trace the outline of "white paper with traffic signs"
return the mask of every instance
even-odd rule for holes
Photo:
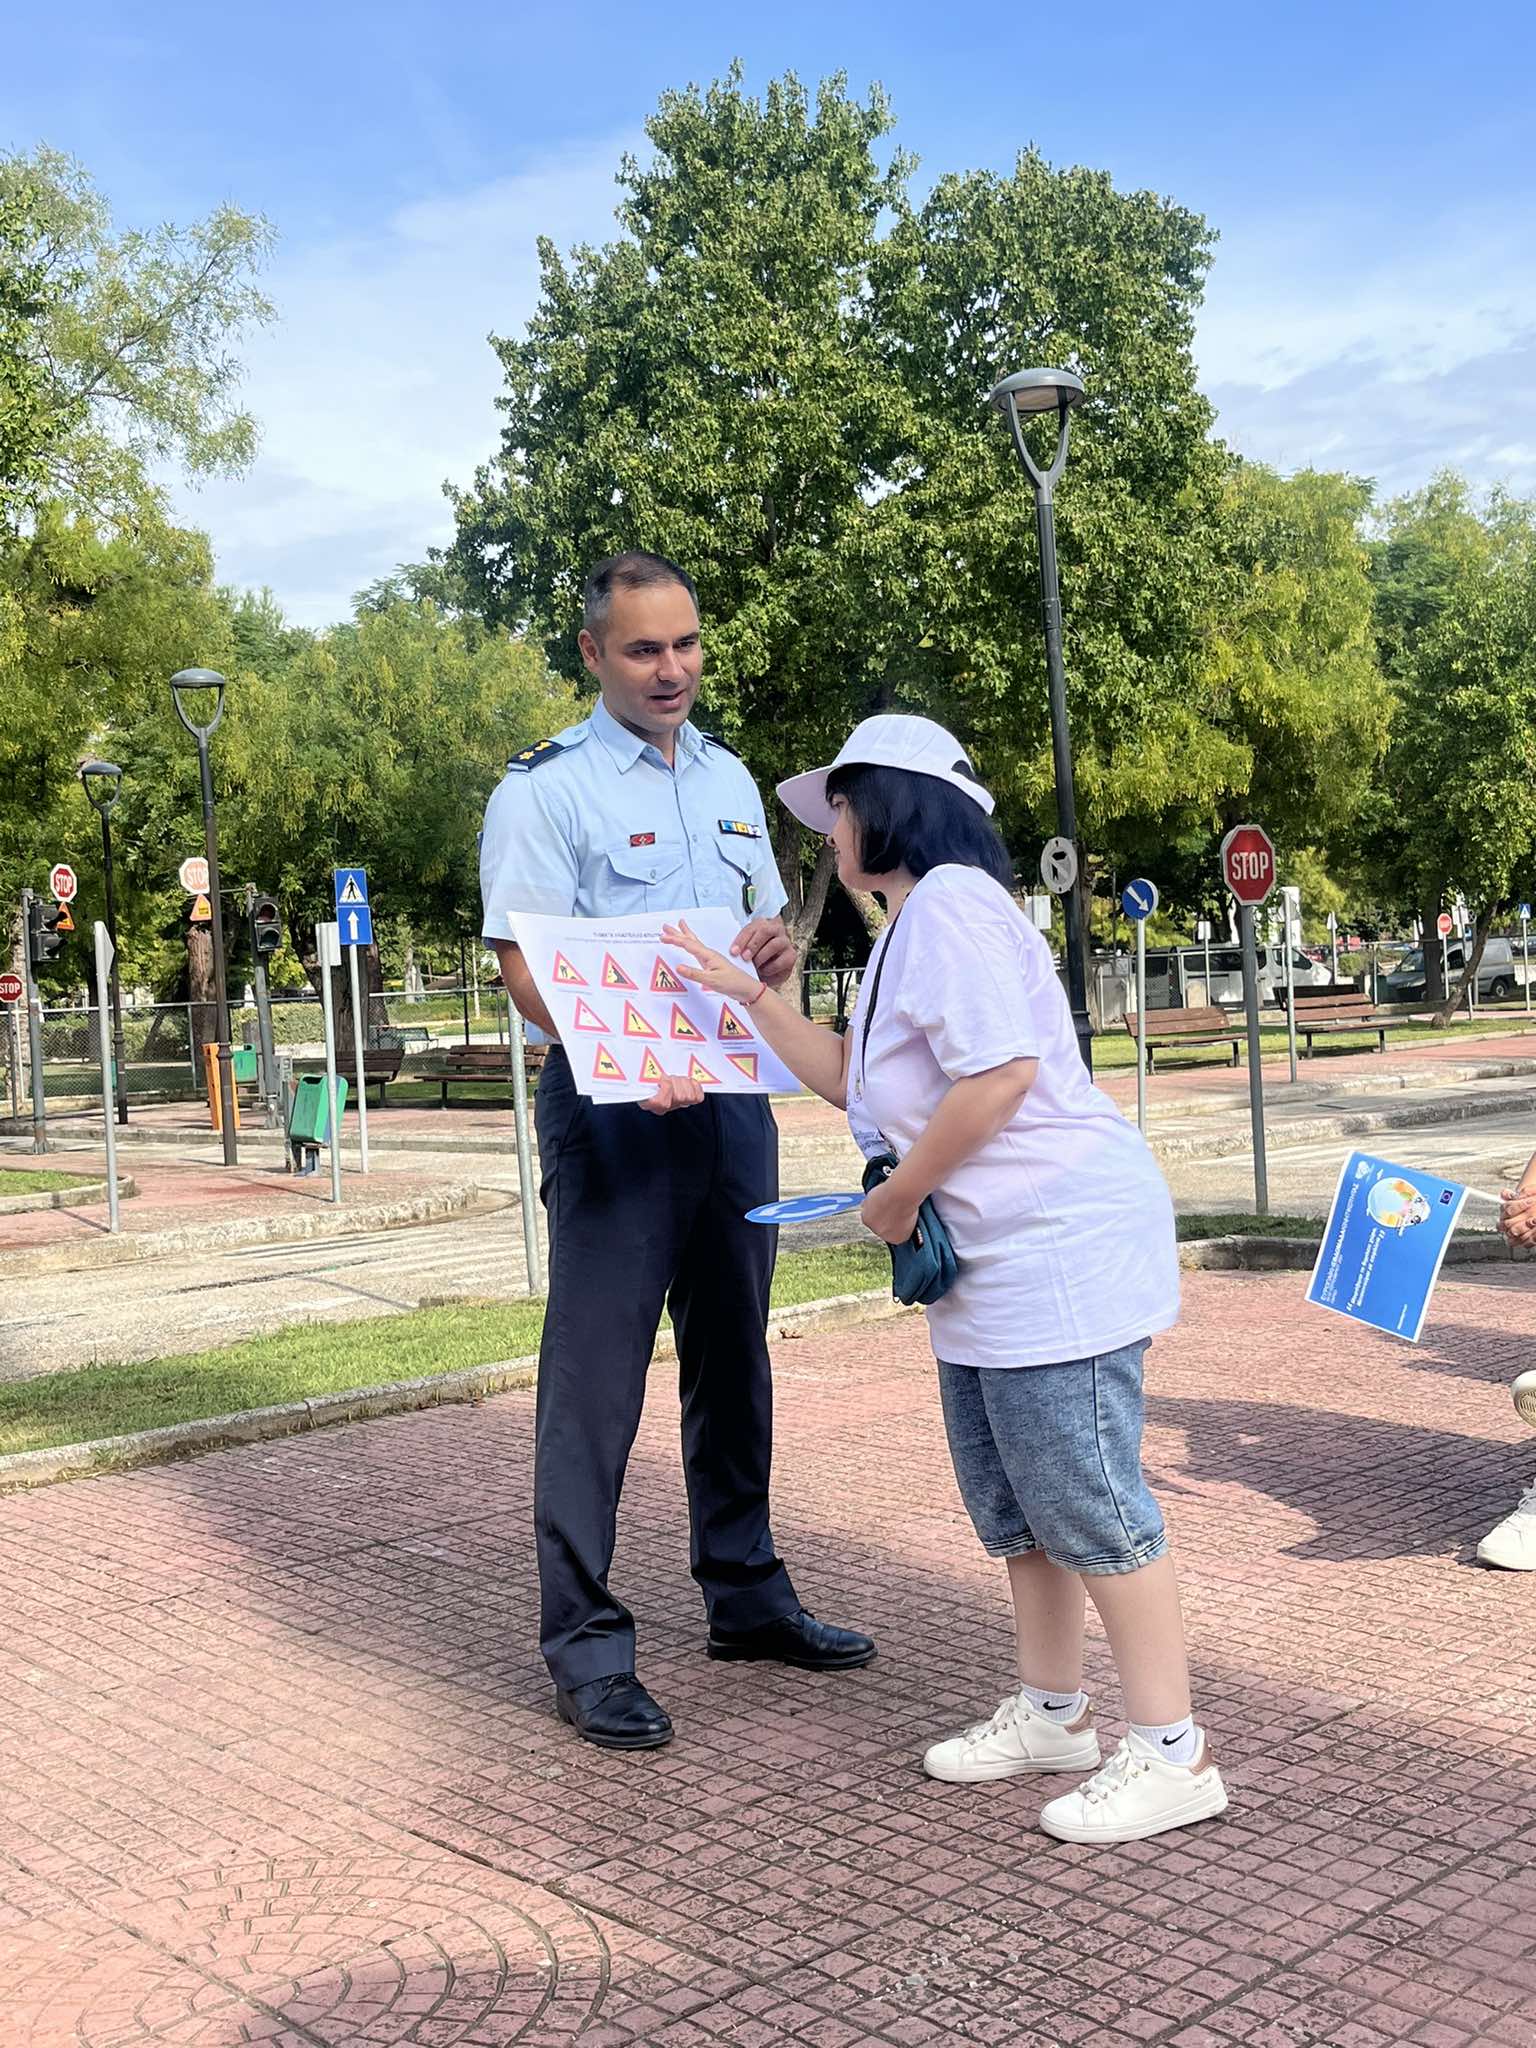
[[[666,1075],[697,1079],[707,1093],[798,1093],[800,1083],[758,1037],[752,1007],[699,989],[676,971],[688,956],[661,941],[663,927],[685,920],[705,945],[727,952],[740,926],[726,909],[715,907],[594,919],[553,918],[518,912],[508,913],[520,949],[560,1033],[578,1090],[596,1101],[631,1101],[649,1098]]]

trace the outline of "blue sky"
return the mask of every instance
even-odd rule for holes
[[[535,303],[537,234],[568,244],[611,234],[615,169],[661,92],[745,61],[751,87],[788,68],[810,81],[842,68],[857,91],[881,81],[924,178],[981,164],[1006,171],[1020,146],[1108,169],[1122,186],[1155,188],[1204,214],[1221,235],[1196,348],[1202,382],[1232,443],[1287,470],[1314,463],[1374,476],[1385,493],[1414,487],[1441,463],[1536,495],[1536,11],[1527,4],[1293,6],[1108,4],[1071,11],[781,3],[751,18],[705,4],[553,7],[292,3],[243,10],[76,0],[63,33],[46,9],[12,15],[0,87],[0,147],[49,143],[86,161],[124,225],[195,217],[225,198],[271,218],[282,240],[265,280],[282,320],[248,347],[248,399],[263,423],[263,454],[244,480],[176,493],[180,512],[212,533],[225,579],[271,586],[294,618],[315,625],[345,614],[351,592],[448,534],[442,479],[465,480],[496,443],[498,369],[484,336],[516,329]]]

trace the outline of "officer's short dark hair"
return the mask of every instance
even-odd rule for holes
[[[613,593],[616,588],[633,589],[668,584],[677,584],[687,591],[697,608],[697,590],[694,580],[681,565],[664,556],[643,550],[631,550],[606,558],[589,571],[584,586],[584,627],[598,639],[607,623]]]
[[[860,866],[868,876],[887,875],[903,867],[916,878],[943,864],[977,866],[1009,889],[1013,887],[1013,867],[1003,842],[989,816],[969,797],[939,778],[896,767],[849,763],[831,771],[826,782],[827,795],[844,797],[857,827]]]

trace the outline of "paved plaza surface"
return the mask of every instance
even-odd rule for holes
[[[965,1788],[927,1782],[916,1763],[925,1742],[990,1709],[1010,1683],[1005,1588],[968,1531],[948,1469],[924,1327],[918,1318],[779,1344],[775,1530],[808,1606],[879,1636],[877,1663],[839,1678],[708,1662],[687,1557],[674,1387],[658,1369],[629,1479],[616,1581],[641,1616],[641,1671],[677,1722],[672,1747],[629,1758],[589,1750],[556,1722],[537,1654],[530,1536],[531,1393],[420,1413],[0,1500],[0,2038],[8,2048],[557,2044],[838,2048],[1056,2048],[1308,2048],[1522,2048],[1536,2038],[1536,1579],[1479,1570],[1472,1545],[1536,1469],[1536,1438],[1514,1417],[1506,1381],[1536,1353],[1536,1275],[1486,1267],[1447,1275],[1423,1346],[1409,1348],[1304,1307],[1299,1276],[1189,1275],[1184,1324],[1153,1349],[1147,1461],[1175,1532],[1187,1594],[1199,1707],[1232,1795],[1225,1818],[1117,1851],[1051,1842],[1031,1822],[1060,1779]],[[1106,1734],[1119,1734],[1122,1707],[1097,1636],[1088,1676]]]

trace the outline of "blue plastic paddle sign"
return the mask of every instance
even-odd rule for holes
[[[815,1221],[861,1207],[865,1199],[864,1193],[860,1191],[789,1197],[746,1211],[746,1220],[764,1224],[785,1224]]]

